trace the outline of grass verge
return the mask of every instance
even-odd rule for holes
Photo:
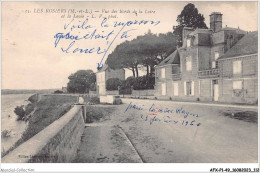
[[[254,111],[241,111],[237,112],[226,112],[222,113],[225,115],[223,116],[227,116],[231,118],[241,120],[252,123],[258,123],[258,113]]]
[[[110,119],[111,113],[114,112],[115,108],[114,106],[105,107],[104,105],[104,107],[100,105],[98,106],[92,105],[88,105],[90,106],[86,106],[86,123],[90,123],[100,121],[106,120]]]

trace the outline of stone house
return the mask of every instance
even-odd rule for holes
[[[215,12],[210,15],[210,29],[201,29],[183,28],[183,46],[177,50],[154,68],[156,69],[155,76],[155,88],[157,97],[162,98],[176,100],[190,100],[214,101],[233,102],[233,99],[225,99],[225,97],[229,95],[223,93],[227,87],[225,82],[223,83],[222,69],[229,66],[222,65],[226,63],[227,56],[233,56],[231,52],[236,52],[236,45],[243,45],[241,42],[251,34],[237,28],[232,28],[228,27],[222,28],[222,13]],[[248,102],[244,99],[237,99],[238,102]],[[244,68],[251,68],[250,65],[245,65]],[[237,56],[244,55],[244,53],[240,52]],[[255,59],[257,59],[257,49],[255,55]],[[257,36],[255,40],[257,44]],[[233,65],[237,67],[237,64]],[[251,43],[247,45],[250,46]]]
[[[258,100],[258,67],[257,69],[258,61],[258,32],[250,32],[243,37],[240,41],[218,60],[219,68],[219,73],[220,77],[219,82],[219,100],[222,102],[226,102],[249,103],[256,103]]]
[[[97,88],[96,90],[98,95],[105,95],[107,94],[106,87],[106,81],[111,78],[118,78],[122,80],[125,80],[125,70],[123,69],[116,69],[114,70],[110,68],[107,64],[104,64],[102,68],[96,73],[96,80]]]

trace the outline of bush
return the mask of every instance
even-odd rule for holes
[[[26,115],[26,113],[24,109],[24,105],[20,105],[22,106],[18,106],[14,109],[14,113],[18,116],[17,121],[19,121],[23,119]]]
[[[133,86],[133,89],[136,90],[152,89],[154,89],[155,82],[155,78],[151,76],[142,76],[137,78],[136,77],[135,82]]]
[[[141,90],[150,89],[154,89],[155,82],[155,78],[151,76],[142,76],[140,77],[135,78],[133,77],[129,77],[124,81],[122,81],[122,84],[119,93],[122,94],[131,94],[132,88],[132,86],[134,90]]]
[[[100,102],[100,101],[99,97],[91,97],[89,102],[93,104],[99,104]]]
[[[110,91],[113,90],[118,90],[118,87],[121,87],[123,82],[123,81],[117,78],[111,78],[107,80],[106,83],[106,89]]]
[[[67,85],[67,91],[70,93],[88,93],[90,89],[90,85],[96,82],[96,74],[91,70],[78,70],[76,73],[72,74],[68,77],[69,79],[69,81]]]
[[[86,106],[86,123],[90,123],[94,122],[103,121],[107,119],[110,119],[111,114],[115,111],[115,108],[111,107],[100,107],[90,106]]]
[[[25,121],[29,119],[25,117],[28,115],[34,110],[35,106],[34,104],[29,104],[25,106],[24,105],[18,106],[14,109],[14,113],[18,116],[17,121],[25,120]]]
[[[25,111],[25,115],[29,115],[34,109],[36,107],[32,104],[28,104],[27,106],[26,104]]]
[[[131,94],[132,92],[132,86],[133,86],[135,82],[135,78],[133,77],[128,77],[127,79],[122,82],[122,85],[120,89],[119,94]]]
[[[7,138],[11,136],[11,130],[3,130],[1,133],[1,137],[3,138]]]
[[[36,103],[38,101],[38,97],[37,94],[35,94],[31,96],[27,99],[32,103]]]
[[[124,85],[131,88],[131,85],[132,87],[135,83],[135,78],[131,76],[132,77],[128,77],[124,82]]]
[[[117,105],[122,104],[122,100],[120,98],[116,98],[113,104]]]
[[[53,92],[56,94],[60,94],[64,92],[63,91],[57,90]]]
[[[96,91],[96,84],[94,83],[93,82],[90,86],[90,91]]]

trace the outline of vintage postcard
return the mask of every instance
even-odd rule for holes
[[[197,167],[199,171],[218,172],[259,172],[258,156],[258,1],[209,1],[201,2],[197,1],[185,2],[177,1],[161,2],[85,1],[77,2],[67,1],[63,2],[50,1],[10,2],[4,0],[1,4],[2,15],[1,22],[1,161],[3,172],[27,171],[32,172],[47,170],[47,166],[32,167],[38,163],[65,163],[57,171],[71,171],[70,163],[80,163],[84,166],[94,163],[97,170],[105,165],[99,163],[172,163],[167,171],[196,171],[197,169],[187,166],[191,163],[235,163],[233,167],[226,165],[203,167]],[[26,168],[12,168],[6,163],[29,163]],[[173,165],[186,162],[182,168]],[[125,167],[120,171],[131,171]]]

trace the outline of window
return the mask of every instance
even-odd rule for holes
[[[233,89],[235,90],[239,90],[237,89],[241,90],[242,88],[242,81],[233,81]]]
[[[219,53],[217,52],[215,52],[215,59],[216,61],[219,57]]]
[[[218,68],[218,61],[213,61],[212,63],[212,67],[213,69]]]
[[[166,95],[166,83],[162,83],[161,85],[162,89],[162,95]]]
[[[187,47],[190,47],[191,41],[190,39],[187,39]]]
[[[187,57],[186,58],[186,71],[191,71],[192,66],[191,57],[191,56]]]
[[[194,81],[192,81],[191,84],[191,95],[194,96]]]
[[[213,69],[218,68],[218,64],[217,60],[219,57],[219,53],[217,52],[215,52],[214,56],[214,60],[212,62],[212,67]]]
[[[236,60],[238,61],[233,61],[233,74],[241,74],[242,68],[242,64],[241,60]]]
[[[187,81],[189,82],[184,82],[184,95],[193,96],[194,96],[194,81]]]
[[[161,78],[165,78],[165,68],[162,68],[161,71]]]
[[[213,61],[212,64],[212,68],[216,68],[216,61]]]
[[[178,96],[178,83],[174,82],[173,84],[174,96]]]

